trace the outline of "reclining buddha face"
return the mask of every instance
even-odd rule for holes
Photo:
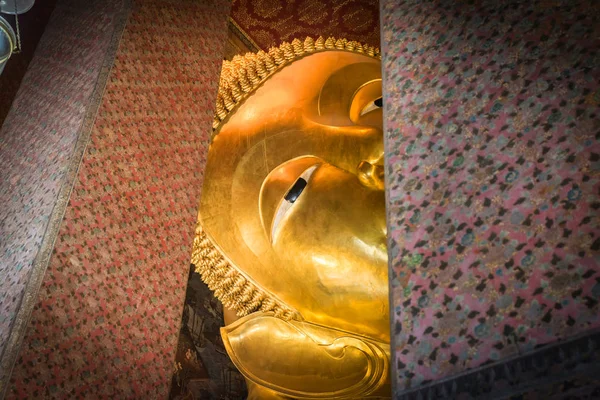
[[[204,231],[224,256],[251,281],[299,313],[304,320],[389,342],[388,293],[385,206],[383,187],[383,153],[380,61],[365,55],[343,51],[327,51],[309,55],[282,68],[251,93],[220,127],[209,149],[199,219]]]

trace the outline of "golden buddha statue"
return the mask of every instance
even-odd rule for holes
[[[381,65],[377,49],[344,40],[307,38],[304,42],[296,40],[265,52],[238,57],[223,65],[212,141],[208,154],[192,261],[205,282],[224,305],[226,326],[220,330],[227,352],[248,383],[249,399],[346,398],[390,398],[389,371],[390,348],[385,207],[383,184],[383,158]]]

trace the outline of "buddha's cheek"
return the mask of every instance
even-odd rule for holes
[[[273,245],[274,250],[281,260],[282,268],[293,269],[299,278],[298,284],[306,286],[307,292],[313,292],[316,300],[326,299],[341,312],[346,308],[387,308],[383,303],[387,304],[387,264],[384,192],[369,189],[361,185],[356,176],[324,163],[314,174],[304,191],[283,220],[277,231]]]

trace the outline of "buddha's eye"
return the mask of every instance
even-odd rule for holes
[[[382,108],[383,104],[383,100],[381,96],[379,98],[365,105],[360,114],[360,116],[362,116],[368,113],[377,109]]]
[[[284,217],[296,202],[304,191],[308,183],[310,178],[319,165],[313,165],[304,171],[287,192],[279,204],[272,224],[271,233],[271,240],[274,240],[275,234],[277,229]]]
[[[294,203],[300,195],[306,186],[307,184],[306,180],[300,176],[295,183],[285,196],[284,199],[285,200],[291,203]]]

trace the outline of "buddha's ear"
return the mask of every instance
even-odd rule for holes
[[[228,326],[221,329],[221,335],[230,358],[246,379],[258,385],[292,398],[335,398],[342,397],[365,398],[388,386],[389,353],[388,344],[371,340],[344,332],[304,322],[282,320],[269,314],[255,313],[243,318]]]

